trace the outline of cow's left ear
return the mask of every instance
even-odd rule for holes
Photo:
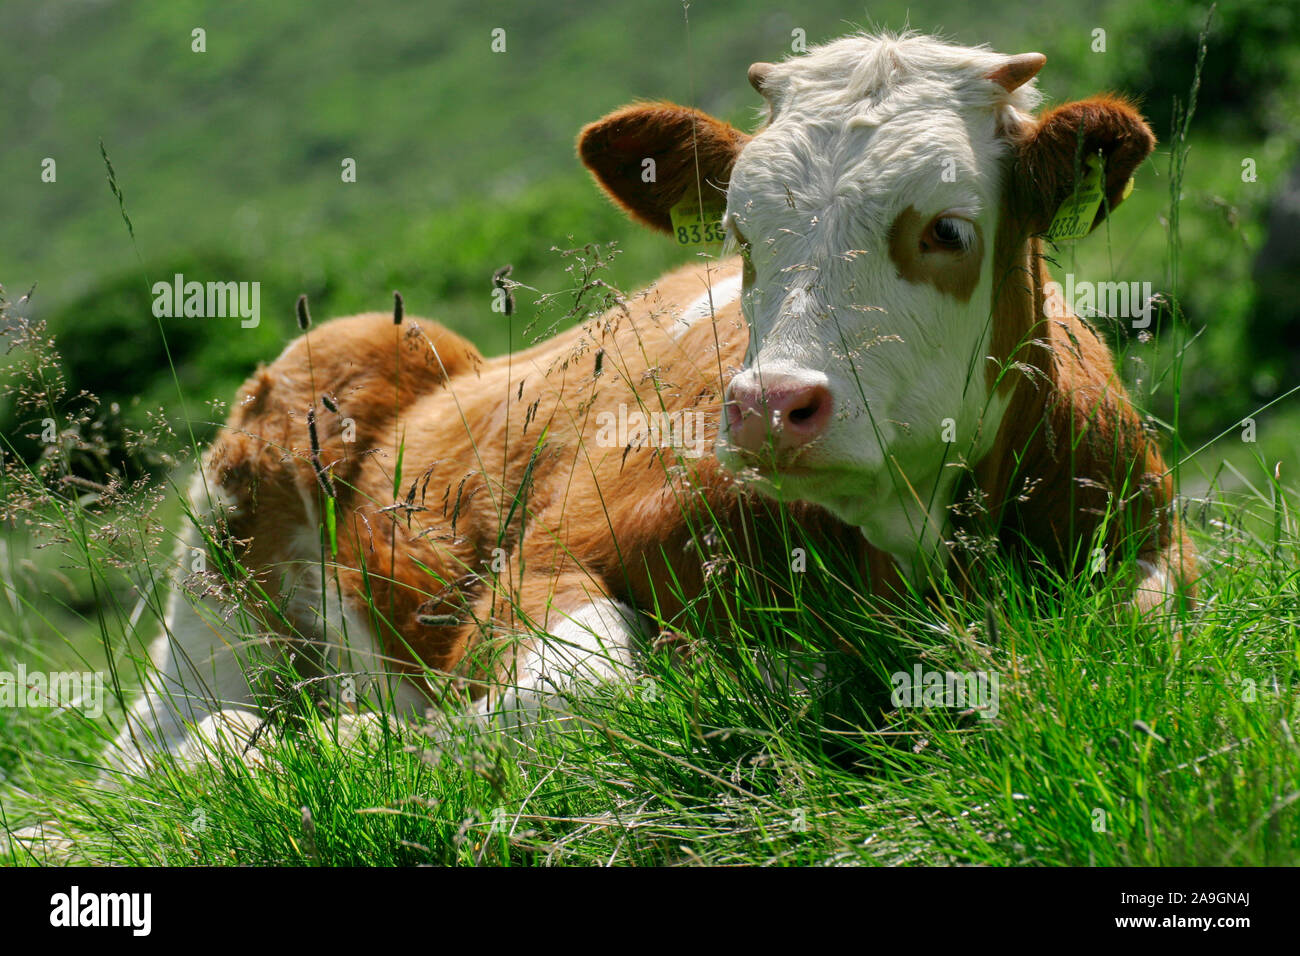
[[[672,233],[670,210],[690,191],[692,196],[699,185],[705,205],[725,201],[725,191],[732,167],[750,137],[734,127],[697,110],[666,102],[628,105],[583,128],[578,138],[578,155],[608,195],[636,219],[656,229]]]
[[[1103,163],[1105,202],[1100,205],[1088,229],[1096,228],[1106,216],[1107,208],[1114,209],[1123,201],[1135,170],[1154,148],[1157,139],[1133,105],[1119,96],[1103,95],[1059,106],[1042,115],[1036,124],[1018,137],[1016,166],[1012,177],[1019,194],[1021,211],[1032,234],[1047,232],[1061,205],[1073,196],[1078,176],[1084,175],[1086,158],[1099,155]]]

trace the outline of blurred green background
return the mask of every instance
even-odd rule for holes
[[[674,98],[752,129],[760,102],[744,79],[749,62],[788,55],[796,28],[813,44],[859,28],[916,29],[1013,53],[1039,49],[1049,60],[1039,79],[1049,104],[1112,89],[1139,96],[1163,145],[1138,176],[1136,193],[1107,229],[1059,252],[1060,268],[1088,280],[1150,281],[1181,307],[1144,342],[1125,324],[1096,320],[1123,355],[1122,367],[1140,402],[1164,422],[1173,419],[1175,351],[1188,342],[1180,384],[1183,448],[1192,450],[1299,382],[1300,327],[1291,280],[1296,272],[1300,176],[1292,176],[1300,114],[1300,7],[1245,0],[1220,4],[1210,41],[1181,198],[1181,259],[1175,276],[1170,255],[1169,141],[1174,97],[1187,98],[1208,3],[1174,0],[1146,7],[1104,0],[882,2],[699,0],[689,6],[689,35],[681,2],[344,2],[7,0],[0,8],[5,120],[0,149],[0,278],[11,300],[37,286],[18,312],[50,322],[72,390],[87,389],[103,399],[96,414],[144,423],[145,410],[161,406],[174,421],[187,413],[201,441],[221,415],[205,402],[226,399],[259,360],[271,360],[294,333],[294,298],[308,292],[315,318],[390,307],[392,289],[402,290],[410,312],[435,318],[468,335],[490,354],[545,335],[560,313],[539,314],[531,292],[519,290],[514,318],[491,311],[491,274],[511,262],[515,279],[543,293],[567,289],[571,279],[558,249],[616,241],[621,252],[605,279],[630,290],[686,257],[668,241],[626,222],[595,189],[573,154],[581,125],[634,98]],[[263,323],[248,331],[230,319],[154,319],[150,285],[179,271],[191,280],[259,280]],[[1259,417],[1260,443],[1249,447],[1234,432],[1197,458],[1185,488],[1259,452],[1292,470],[1299,403],[1292,398]],[[101,137],[116,171],[136,237],[132,242],[106,179]],[[16,445],[34,428],[4,404],[0,427]],[[184,410],[166,358],[164,332],[184,395]],[[491,51],[491,30],[506,30],[506,53]],[[356,159],[356,183],[341,182],[343,159]],[[44,158],[57,162],[57,182],[41,182]],[[206,53],[191,51],[193,29],[206,30]],[[1243,160],[1254,161],[1255,181],[1243,180]]]

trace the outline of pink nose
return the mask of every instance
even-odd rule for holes
[[[732,381],[727,394],[728,429],[730,441],[739,449],[757,454],[764,451],[770,441],[774,451],[780,453],[802,447],[823,433],[831,420],[832,400],[829,388],[820,384],[807,384],[786,376],[767,376],[761,384],[746,374]]]

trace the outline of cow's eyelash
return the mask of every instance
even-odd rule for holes
[[[974,248],[976,241],[976,232],[973,224],[967,220],[949,216],[959,237],[959,246],[963,252],[967,252]]]
[[[948,214],[935,217],[927,227],[922,237],[921,245],[922,251],[945,250],[951,252],[968,253],[978,245],[978,233],[973,222],[959,215]],[[942,231],[953,235],[940,235],[940,224],[943,224]]]

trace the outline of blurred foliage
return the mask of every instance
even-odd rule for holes
[[[1215,7],[1208,38],[1208,50],[1198,100],[1198,129],[1247,136],[1298,130],[1296,107],[1300,106],[1300,4],[1270,0],[1221,0]],[[1185,104],[1188,98],[1187,76],[1170,66],[1195,62],[1199,38],[1210,12],[1211,0],[1164,0],[1160,3],[1119,5],[1114,9],[1117,20],[1112,34],[1123,47],[1116,78],[1117,88],[1141,97],[1143,108],[1157,133],[1163,140],[1172,128],[1174,99]]]
[[[534,300],[569,286],[563,249],[616,240],[620,253],[606,279],[631,290],[684,258],[670,243],[627,222],[594,188],[574,157],[573,138],[583,123],[640,96],[688,101],[749,129],[759,101],[743,78],[749,61],[787,56],[796,28],[813,44],[861,28],[917,29],[1012,52],[1040,49],[1050,61],[1039,79],[1050,103],[1110,88],[1140,94],[1162,141],[1172,98],[1186,99],[1206,4],[1186,0],[1143,7],[1116,0],[1044,4],[991,0],[975,10],[959,0],[935,0],[921,13],[900,0],[860,7],[833,0],[807,0],[797,6],[736,0],[692,2],[689,33],[678,0],[587,4],[572,0],[487,8],[469,0],[236,4],[197,0],[127,3],[9,1],[0,8],[0,34],[9,39],[5,129],[0,156],[6,215],[0,218],[1,280],[13,291],[39,284],[24,313],[47,320],[63,354],[71,388],[95,392],[107,430],[145,426],[147,410],[165,407],[178,435],[206,439],[240,381],[295,334],[293,299],[306,291],[316,319],[389,306],[394,288],[404,293],[409,311],[444,321],[492,355],[549,334],[564,308],[540,310]],[[1143,168],[1135,194],[1107,233],[1059,250],[1060,265],[1083,280],[1149,280],[1181,306],[1180,338],[1166,319],[1153,341],[1141,341],[1125,323],[1097,320],[1120,349],[1126,376],[1159,417],[1171,418],[1174,391],[1168,373],[1178,342],[1190,338],[1181,387],[1187,442],[1198,443],[1288,386],[1268,328],[1250,325],[1257,296],[1251,278],[1270,198],[1284,181],[1296,145],[1287,128],[1297,96],[1295,6],[1236,0],[1219,5],[1192,135],[1193,150],[1182,192],[1182,257],[1175,290],[1167,233],[1170,198],[1166,146]],[[243,330],[236,319],[154,319],[150,284],[179,272],[194,281],[260,281],[262,325]],[[491,274],[512,263],[519,312],[509,320],[490,310]],[[136,235],[129,240],[97,148],[103,137]],[[0,403],[0,428],[12,441],[31,431],[10,404]],[[57,159],[57,183],[40,181],[42,158]],[[490,32],[507,29],[507,53],[491,53]],[[1241,160],[1257,159],[1259,181],[1242,182]],[[1108,53],[1092,51],[1092,30],[1108,29]],[[123,451],[125,473],[156,467]],[[342,159],[356,159],[357,182],[341,182]],[[206,30],[206,53],[191,52],[191,30]]]
[[[1300,302],[1295,293],[1296,278],[1300,275],[1300,160],[1292,165],[1288,180],[1273,198],[1268,211],[1265,242],[1254,262],[1253,275],[1255,292],[1250,341],[1252,359],[1259,364],[1266,383],[1300,380]]]

